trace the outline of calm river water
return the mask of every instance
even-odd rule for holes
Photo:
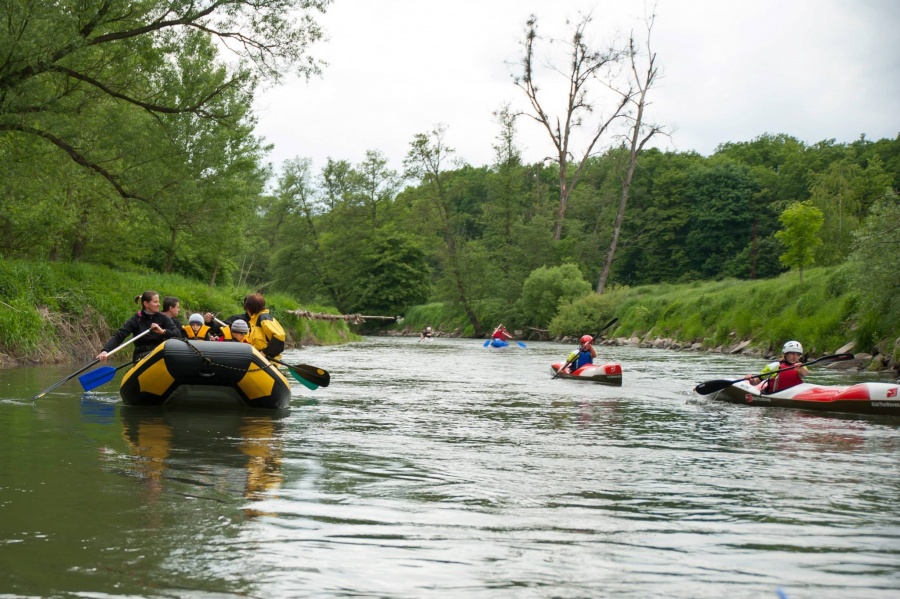
[[[134,410],[120,405],[117,380],[83,397],[76,379],[34,403],[29,397],[78,368],[70,366],[0,370],[0,597],[188,597],[566,598],[570,597],[897,598],[900,594],[900,421],[888,417],[824,415],[794,410],[713,403],[690,393],[695,383],[760,370],[761,361],[729,356],[601,346],[601,356],[622,362],[625,382],[621,388],[551,378],[549,367],[571,349],[556,343],[528,343],[528,348],[485,349],[478,340],[369,338],[359,344],[286,352],[284,361],[322,366],[332,373],[332,386],[312,392],[296,384],[289,413]],[[844,382],[849,377],[814,367],[810,381]]]

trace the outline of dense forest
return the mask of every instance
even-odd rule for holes
[[[402,171],[394,171],[378,148],[369,150],[361,164],[333,158],[317,173],[308,158],[298,157],[274,169],[266,163],[267,145],[255,135],[251,103],[256,86],[291,69],[307,76],[319,70],[308,49],[322,34],[314,18],[329,2],[235,1],[223,2],[21,2],[6,6],[0,52],[0,257],[42,261],[79,261],[128,270],[179,274],[216,285],[242,285],[365,314],[402,314],[414,305],[440,300],[465,313],[473,334],[482,334],[499,318],[511,326],[548,329],[560,304],[600,290],[604,262],[610,257],[609,287],[706,280],[769,278],[815,265],[843,268],[859,301],[859,318],[878,316],[874,336],[900,331],[900,270],[896,266],[900,236],[900,138],[807,144],[786,133],[721,144],[712,155],[644,148],[628,172],[634,152],[625,140],[591,153],[578,165],[557,162],[523,163],[516,143],[517,121],[506,109],[498,110],[494,163],[478,166],[462,163],[449,145],[452,132],[439,125],[412,138]],[[580,167],[577,185],[562,190],[560,167]],[[630,183],[619,232],[615,230],[625,179]]]

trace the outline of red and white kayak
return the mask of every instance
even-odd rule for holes
[[[830,386],[804,383],[779,392],[768,394],[761,391],[763,384],[752,385],[746,380],[725,388],[714,395],[713,399],[739,404],[765,406],[788,407],[814,410],[870,414],[900,415],[900,385],[891,383],[861,383],[850,386]]]
[[[619,363],[611,362],[603,364],[588,364],[570,373],[565,371],[558,374],[558,378],[573,379],[615,386],[622,386],[622,369]],[[561,363],[555,363],[551,365],[551,373],[557,376],[557,372],[567,364],[563,362]]]

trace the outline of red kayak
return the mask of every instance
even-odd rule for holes
[[[788,407],[825,411],[873,414],[900,415],[900,385],[889,383],[861,383],[850,386],[830,386],[804,383],[776,393],[763,393],[761,389],[764,383],[752,385],[747,381],[741,381],[718,392],[712,397],[717,400],[746,405]]]
[[[619,363],[611,362],[603,364],[588,364],[572,372],[562,372],[558,374],[557,378],[574,379],[614,386],[622,386],[622,369]],[[567,363],[555,363],[551,365],[551,371],[555,376],[559,370],[564,367]]]

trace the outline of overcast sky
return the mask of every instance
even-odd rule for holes
[[[329,158],[359,163],[370,149],[386,154],[390,167],[399,171],[414,134],[428,132],[440,123],[447,126],[445,140],[459,158],[477,167],[492,164],[498,127],[491,113],[507,102],[515,109],[526,108],[524,93],[512,83],[511,64],[520,59],[525,19],[535,13],[541,35],[564,37],[567,18],[577,19],[579,12],[592,12],[594,20],[589,35],[600,44],[642,29],[643,0],[581,2],[574,0],[337,0],[321,19],[329,40],[314,47],[313,54],[328,63],[321,77],[308,81],[292,78],[259,94],[255,104],[259,134],[275,147],[269,158],[277,169],[288,158],[309,157],[317,172]],[[786,133],[811,144],[828,138],[847,143],[864,134],[872,140],[900,134],[900,0],[659,0],[652,41],[663,76],[651,93],[648,119],[666,126],[673,134],[656,142],[659,147],[708,155],[722,142],[748,141],[764,133]],[[553,154],[547,133],[524,119],[519,126],[518,142],[527,163]],[[562,114],[547,96],[551,114]],[[542,83],[551,90],[549,75]]]

